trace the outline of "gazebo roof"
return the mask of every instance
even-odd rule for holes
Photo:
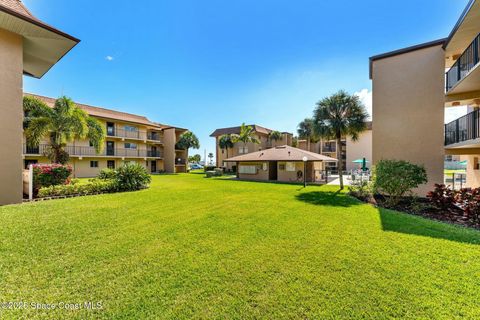
[[[283,161],[289,161],[294,162],[303,161],[303,158],[306,157],[308,162],[319,162],[323,161],[328,162],[336,162],[337,159],[311,152],[296,148],[290,146],[284,145],[247,154],[234,157],[224,160],[226,162],[240,162]]]

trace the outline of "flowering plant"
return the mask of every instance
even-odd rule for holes
[[[43,187],[47,187],[55,185],[65,185],[70,183],[70,177],[72,173],[72,168],[70,165],[52,164],[33,164],[33,184],[34,194],[37,194],[38,190]]]

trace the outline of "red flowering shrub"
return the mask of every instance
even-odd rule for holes
[[[480,222],[480,187],[475,189],[463,189],[458,192],[455,197],[456,201],[458,205],[463,211],[466,217],[470,220],[476,222]]]
[[[47,187],[57,185],[64,185],[70,183],[70,177],[72,172],[72,168],[68,165],[54,164],[33,164],[33,184],[34,194],[37,194],[38,190],[43,187]]]
[[[455,192],[447,186],[443,184],[435,184],[435,189],[427,194],[427,198],[436,206],[444,210],[449,210],[453,208],[456,201],[455,198]]]

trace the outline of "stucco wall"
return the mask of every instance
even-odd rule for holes
[[[466,175],[466,183],[465,187],[476,188],[480,186],[480,170],[476,168],[478,167],[476,165],[480,160],[480,154],[476,154],[478,155],[472,155],[462,156],[462,160],[467,160]]]
[[[22,202],[22,170],[23,166],[22,159],[22,125],[23,117],[22,98],[23,50],[22,37],[4,30],[0,28],[0,128],[1,132],[0,137],[0,144],[3,150],[0,154],[0,205]]]
[[[240,162],[238,167],[245,166],[256,166],[257,168],[257,173],[255,174],[245,174],[239,173],[239,177],[240,179],[251,180],[258,180],[267,181],[269,178],[268,164],[266,161],[267,166],[266,169],[268,170],[263,170],[263,164],[264,162]]]
[[[297,172],[300,171],[304,172],[304,166],[303,162],[295,162],[295,171],[286,171],[286,162],[278,162],[278,181],[285,182],[303,182],[303,177],[300,181],[297,177]],[[280,170],[281,166],[284,166],[285,168],[284,170]]]
[[[169,129],[165,129],[164,132],[164,168],[167,172],[172,173],[176,172],[175,171],[175,148],[176,138],[175,131],[174,127]]]
[[[347,171],[353,170],[361,167],[361,164],[356,164],[352,162],[358,159],[363,159],[364,157],[368,161],[367,165],[370,169],[372,162],[372,130],[367,130],[359,135],[358,141],[353,141],[349,136],[346,141],[347,145],[347,160],[346,167]]]
[[[372,139],[373,151],[372,155],[374,164],[382,159],[399,159],[426,166],[429,182],[416,190],[417,194],[424,195],[432,188],[434,183],[443,183],[443,165],[444,153],[443,149],[444,131],[444,85],[445,59],[444,52],[441,46],[436,46],[374,61],[372,67],[373,89],[373,132]]]

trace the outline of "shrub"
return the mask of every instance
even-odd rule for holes
[[[108,181],[96,179],[92,179],[86,184],[80,184],[58,185],[53,185],[48,187],[44,187],[39,190],[38,195],[40,198],[47,197],[63,196],[78,195],[85,195],[103,193],[114,192],[116,189],[116,184],[112,181]]]
[[[449,210],[453,208],[456,201],[456,193],[447,186],[443,184],[435,184],[434,190],[429,192],[427,196],[431,203],[437,207],[444,210]]]
[[[480,187],[475,189],[463,189],[456,193],[455,200],[457,204],[463,211],[466,217],[470,220],[476,222],[480,222]]]
[[[106,168],[101,170],[97,177],[100,179],[105,180],[110,179],[114,179],[116,174],[116,171],[111,169]]]
[[[349,191],[353,196],[361,198],[368,198],[372,196],[373,196],[372,186],[371,182],[365,179],[357,179],[352,181],[350,186],[349,187]]]
[[[45,187],[60,185],[69,184],[70,180],[70,176],[72,172],[71,166],[67,166],[58,164],[33,164],[33,187],[35,194],[40,188]]]
[[[375,191],[388,195],[387,204],[391,206],[397,205],[401,198],[411,192],[411,190],[428,181],[426,171],[424,167],[401,160],[380,160],[374,168],[374,187]]]
[[[137,163],[127,163],[116,170],[114,178],[111,180],[115,183],[117,191],[133,191],[147,188],[151,181],[151,177],[143,166]]]
[[[210,165],[206,165],[205,164],[204,169],[205,172],[210,171],[214,171],[216,168],[216,166]]]

